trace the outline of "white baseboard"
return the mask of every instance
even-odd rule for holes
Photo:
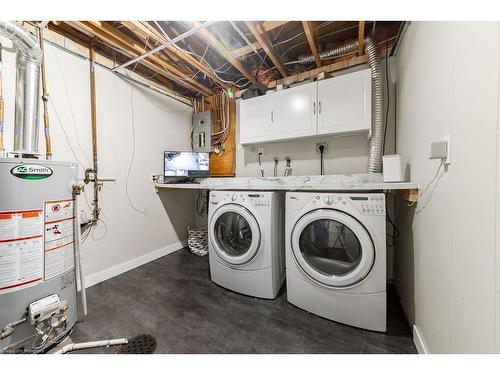
[[[418,327],[415,325],[413,325],[413,340],[415,344],[417,350],[419,354],[430,354],[430,353],[424,339],[422,334]]]
[[[127,261],[85,277],[86,286],[87,288],[94,285],[128,271],[166,255],[170,254],[187,246],[187,240],[184,240],[153,251],[136,258]]]

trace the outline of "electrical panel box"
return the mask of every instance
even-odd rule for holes
[[[192,145],[193,151],[198,152],[210,152],[211,150],[212,119],[212,111],[202,111],[204,112],[199,112],[193,115],[192,128],[193,126],[192,137]]]

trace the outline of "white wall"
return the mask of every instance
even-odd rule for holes
[[[454,352],[500,352],[496,335],[498,319],[495,303],[496,270],[495,256],[496,246],[495,209],[498,191],[497,175],[500,29],[498,23],[476,22],[412,22],[405,36],[398,58],[397,104],[397,151],[408,162],[410,178],[423,186],[433,177],[439,164],[438,160],[428,160],[429,142],[451,134],[452,164],[440,180],[426,208],[421,211],[430,194],[424,194],[417,206],[409,208],[401,201],[398,205],[398,223],[401,235],[396,252],[397,284],[405,311],[422,339],[418,344],[433,353]]]
[[[163,151],[167,149],[185,149],[190,147],[191,108],[170,98],[139,86],[128,83],[104,68],[97,67],[96,75],[99,170],[101,178],[116,178],[116,183],[105,183],[100,195],[100,202],[102,206],[102,220],[85,242],[82,249],[84,270],[90,283],[94,283],[180,247],[187,236],[187,226],[194,222],[194,197],[192,193],[173,192],[156,194],[154,187],[150,180],[150,173],[161,174],[163,167]],[[77,161],[81,164],[80,174],[83,178],[83,170],[91,166],[92,157],[91,138],[89,62],[46,43],[46,68],[50,97],[49,110],[54,160]],[[7,150],[12,149],[14,111],[15,55],[9,40],[3,39],[3,65],[6,133],[5,142]],[[126,193],[126,179],[133,152],[131,99],[134,107],[135,131],[135,155],[128,182],[128,191],[131,203]],[[87,202],[81,197],[79,204],[84,211],[83,216],[89,218],[90,212]],[[87,201],[92,202],[92,185],[87,185]],[[40,149],[43,153],[45,145],[40,125]],[[54,107],[57,111],[62,124],[58,120]],[[141,213],[132,208],[132,204],[138,209]]]

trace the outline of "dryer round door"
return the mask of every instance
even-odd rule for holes
[[[214,249],[223,260],[230,264],[237,265],[241,265],[246,263],[253,259],[259,249],[261,237],[259,226],[254,216],[245,207],[235,204],[228,204],[223,206],[215,212],[211,219],[210,228],[210,239]]]
[[[320,284],[330,287],[347,287],[358,283],[368,275],[373,265],[375,257],[374,245],[369,234],[363,225],[350,215],[336,210],[328,209],[317,209],[306,214],[297,221],[292,231],[291,238],[291,245],[294,257],[299,266],[311,279]]]

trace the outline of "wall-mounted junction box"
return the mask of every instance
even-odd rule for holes
[[[205,111],[203,112],[199,112],[193,115],[192,126],[193,127],[192,138],[193,151],[198,152],[210,152],[211,150],[212,119],[212,111]]]
[[[430,142],[430,148],[429,159],[440,159],[444,161],[444,163],[448,165],[451,164],[451,139],[450,135],[447,135],[444,140],[438,141],[434,141]]]

